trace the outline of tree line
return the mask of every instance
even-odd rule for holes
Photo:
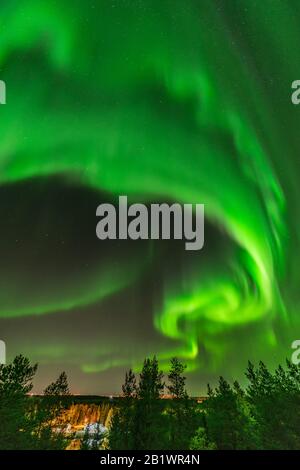
[[[0,365],[0,450],[50,450],[63,449],[67,446],[64,431],[64,424],[59,422],[63,410],[68,406],[69,388],[66,373],[62,371],[58,379],[45,388],[42,397],[32,397],[28,396],[33,387],[33,379],[36,373],[38,364],[31,365],[29,359],[19,354],[10,365]]]
[[[157,358],[146,359],[138,383],[131,369],[126,375],[123,387],[123,399],[118,409],[113,416],[109,436],[109,449],[138,449],[159,450],[186,449],[197,450],[280,449],[300,449],[300,368],[287,360],[285,369],[281,365],[273,372],[269,371],[263,361],[256,367],[249,361],[245,374],[248,383],[243,387],[236,381],[231,385],[221,376],[217,387],[212,388],[208,385],[207,399],[201,404],[189,397],[185,385],[186,379],[183,375],[185,367],[177,358],[172,359],[167,388],[172,400],[159,400],[160,393],[163,388],[163,373],[159,370]]]
[[[145,359],[141,372],[137,375],[131,370],[127,371],[122,389],[122,398],[114,401],[114,408],[108,432],[104,435],[101,423],[92,423],[93,435],[89,435],[88,427],[82,441],[81,449],[142,450],[169,450],[278,449],[300,449],[300,368],[287,360],[285,368],[280,366],[272,373],[262,361],[256,368],[250,361],[245,373],[246,385],[242,386],[236,381],[232,385],[221,376],[217,386],[213,388],[208,385],[207,398],[201,403],[189,396],[186,387],[185,366],[177,357],[171,360],[169,372],[166,376],[160,369],[157,357]],[[46,387],[42,396],[36,397],[29,396],[37,369],[37,364],[31,365],[29,360],[20,354],[10,365],[0,365],[0,449],[65,449],[71,437],[65,432],[67,424],[65,412],[72,404],[66,373],[62,372],[56,381]],[[169,397],[162,399],[162,394],[166,388]]]

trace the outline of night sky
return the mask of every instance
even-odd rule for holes
[[[40,365],[35,390],[40,391],[64,369],[68,373],[73,393],[118,393],[126,370],[131,367],[138,371],[145,356],[156,354],[164,371],[175,354],[187,364],[189,390],[194,394],[205,393],[207,380],[213,384],[218,375],[241,379],[248,360],[264,360],[271,368],[292,355],[291,342],[300,337],[299,297],[299,268],[300,214],[298,198],[300,169],[299,108],[291,103],[291,83],[300,77],[300,56],[296,49],[300,41],[300,1],[212,0],[68,0],[54,1],[0,1],[0,79],[7,83],[7,104],[0,107],[0,338],[6,342],[8,361],[21,352]],[[96,236],[96,207],[103,202],[116,203],[119,195],[128,195],[129,202],[205,203],[205,247],[200,251],[185,251],[184,241],[99,241]]]

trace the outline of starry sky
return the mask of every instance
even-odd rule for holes
[[[299,136],[300,108],[291,104],[291,83],[300,77],[300,57],[296,47],[300,42],[300,3],[296,0],[108,0],[2,0],[0,8],[0,79],[7,83],[7,104],[0,106],[0,339],[5,340],[9,360],[21,352],[40,364],[35,391],[39,391],[63,369],[67,370],[73,393],[118,393],[126,368],[138,371],[145,356],[156,354],[165,371],[172,356],[179,356],[187,365],[189,391],[194,394],[205,393],[207,380],[213,383],[219,375],[242,380],[247,361],[264,360],[271,368],[292,355],[291,342],[300,337],[299,297],[299,269],[300,213],[298,200],[300,140]],[[100,241],[96,236],[96,207],[103,202],[116,203],[119,195],[127,195],[130,202],[205,203],[205,246],[200,252],[184,250],[184,240]]]

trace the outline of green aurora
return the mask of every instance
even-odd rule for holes
[[[214,0],[118,0],[2,1],[0,8],[0,77],[7,83],[7,104],[0,107],[0,184],[13,192],[23,183],[29,186],[39,179],[63,178],[67,187],[74,185],[113,198],[124,193],[133,201],[161,200],[204,204],[208,227],[205,248],[191,261],[191,253],[179,274],[163,278],[162,295],[151,299],[153,338],[145,343],[137,330],[135,349],[124,340],[121,345],[114,336],[83,345],[87,352],[77,357],[75,344],[50,335],[46,344],[39,343],[39,331],[31,327],[30,338],[17,345],[46,366],[64,362],[80,369],[86,377],[116,367],[139,367],[145,354],[156,354],[163,363],[176,354],[187,362],[192,376],[239,373],[247,359],[264,359],[272,366],[291,354],[290,344],[300,333],[298,307],[300,214],[297,197],[300,172],[299,155],[300,145],[298,127],[300,112],[290,99],[292,81],[300,78],[300,60],[296,46],[300,41],[300,5],[298,1]],[[94,253],[93,268],[87,273],[68,274],[65,280],[33,286],[26,281],[26,271],[10,266],[10,273],[0,267],[0,336],[6,338],[8,325],[18,328],[20,319],[26,318],[34,325],[33,316],[59,319],[77,309],[84,316],[85,308],[93,308],[131,288],[152,268],[157,247],[137,248],[120,262],[118,269],[108,260],[103,268],[101,254]],[[205,257],[208,238],[213,230],[220,247]],[[31,226],[35,226],[37,244],[43,243],[38,234],[43,231],[36,215],[32,214]],[[126,307],[120,302],[120,308],[126,318]],[[20,352],[15,345],[9,354]]]

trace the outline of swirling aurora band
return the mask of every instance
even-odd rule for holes
[[[207,220],[234,245],[234,250],[204,271],[200,256],[189,279],[165,280],[163,301],[154,307],[154,326],[160,334],[171,340],[168,347],[156,352],[162,360],[176,354],[188,361],[190,370],[203,366],[200,347],[216,357],[226,354],[226,347],[218,345],[220,335],[238,328],[265,321],[262,334],[268,347],[276,347],[277,338],[272,322],[281,319],[287,326],[293,316],[282,293],[286,266],[292,266],[285,247],[294,229],[294,245],[298,240],[298,229],[292,226],[286,207],[295,207],[295,191],[299,169],[296,162],[299,143],[296,136],[297,111],[290,106],[289,89],[291,81],[300,76],[300,61],[292,60],[293,45],[300,41],[298,23],[300,12],[298,2],[214,1],[98,1],[62,1],[59,6],[51,1],[20,1],[1,2],[1,26],[0,59],[2,75],[8,90],[7,105],[1,107],[0,179],[1,185],[56,175],[73,176],[79,185],[115,195],[126,194],[134,200],[142,199],[149,202],[155,198],[205,204]],[[8,292],[18,292],[17,298],[6,293],[0,296],[0,318],[15,321],[22,316],[58,314],[90,305],[133,284],[151,263],[151,257],[138,258],[124,264],[122,271],[95,269],[86,282],[51,292],[22,296],[22,280],[19,286],[6,286]],[[82,360],[81,366],[84,371],[95,371],[121,364],[140,364],[141,353],[126,355],[126,351],[119,358]],[[54,342],[51,349],[55,357],[59,348]]]

